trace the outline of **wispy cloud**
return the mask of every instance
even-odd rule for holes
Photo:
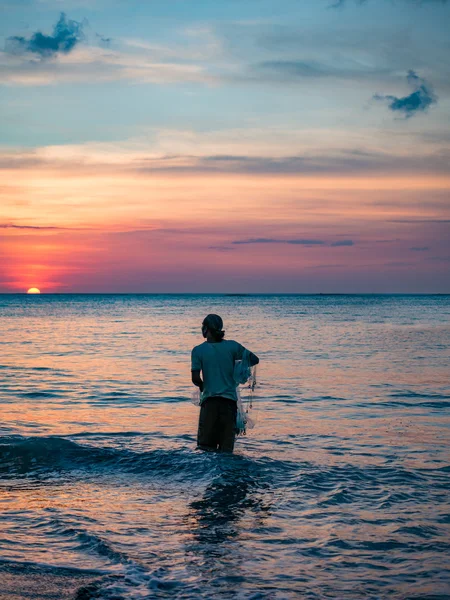
[[[399,267],[403,267],[412,266],[416,263],[404,261],[390,261],[392,262],[387,262],[383,263],[383,266],[386,267],[392,267],[394,268]]]
[[[448,0],[406,0],[407,2],[419,5],[430,4],[446,4]],[[338,8],[350,3],[350,0],[335,0],[329,4],[329,8]],[[362,5],[370,2],[370,0],[353,0],[354,3]]]
[[[403,113],[406,119],[420,112],[424,112],[433,104],[437,104],[437,97],[432,88],[425,80],[420,77],[411,69],[407,76],[407,81],[409,85],[414,91],[409,95],[402,97],[398,97],[391,95],[384,95],[376,94],[372,97],[376,100],[388,101],[388,106],[391,111],[396,112]]]
[[[271,82],[299,83],[305,80],[322,79],[338,79],[343,81],[366,80],[371,80],[375,78],[391,77],[392,70],[390,66],[367,65],[357,61],[348,61],[344,64],[335,65],[326,60],[295,59],[293,60],[273,60],[260,62],[250,66],[244,76],[236,75],[237,80],[246,79],[250,82],[254,81]]]
[[[328,243],[322,240],[303,238],[285,239],[273,238],[250,238],[246,239],[233,241],[232,244],[284,244],[306,246],[323,246],[327,245],[333,247],[346,247],[355,245],[353,240],[341,240],[334,242]]]
[[[102,82],[126,80],[140,83],[167,84],[185,82],[210,84],[218,82],[222,61],[220,41],[216,38],[212,29],[206,27],[179,31],[179,41],[171,45],[154,43],[143,40],[120,38],[115,39],[92,31],[88,32],[89,26],[87,20],[80,22],[68,19],[62,12],[51,36],[38,31],[29,37],[11,36],[6,40],[4,52],[0,52],[0,82],[12,85],[48,85],[64,82]]]
[[[59,53],[67,54],[71,52],[79,42],[84,39],[83,28],[84,24],[67,18],[65,13],[61,13],[60,18],[54,26],[52,35],[46,35],[39,31],[35,32],[29,39],[22,36],[14,36],[7,38],[5,46],[6,52],[13,54],[31,53],[39,55],[42,59],[54,56]]]
[[[240,240],[236,240],[231,243],[236,244],[273,244],[271,243],[280,244],[290,244],[310,246],[315,245],[322,245],[326,243],[322,240],[304,239],[294,239],[288,240],[269,238],[250,238],[248,239]]]
[[[351,144],[360,144],[359,138],[344,140],[338,133],[335,140],[327,131],[310,134],[315,146],[311,148],[304,147],[307,132],[301,131],[236,129],[225,131],[196,132],[169,130],[153,130],[145,137],[113,142],[90,142],[82,144],[47,146],[30,149],[0,148],[0,169],[18,169],[38,167],[43,169],[64,168],[68,170],[131,171],[142,173],[153,172],[180,172],[271,174],[334,174],[338,175],[380,173],[448,174],[449,151],[435,144],[411,145],[402,148],[401,140],[395,138],[395,144],[380,151],[381,141],[369,133],[365,136],[369,144],[365,150]],[[221,154],[210,154],[219,148],[227,153]],[[290,151],[297,151],[298,155],[285,155]],[[255,154],[265,150],[267,156]]]
[[[343,268],[344,268],[348,265],[342,264],[320,264],[318,265],[312,265],[304,267],[307,270],[326,269]]]
[[[294,78],[299,77],[303,78],[331,76],[339,73],[342,74],[342,71],[315,61],[295,60],[278,60],[276,61],[267,61],[259,63],[255,66],[255,70],[263,72],[269,72],[274,76],[281,79],[287,77]]]
[[[432,256],[434,257],[429,257],[425,259],[429,261],[439,262],[443,262],[445,263],[450,262],[450,256],[445,257],[437,256]]]
[[[354,241],[352,240],[341,240],[331,243],[332,248],[333,247],[337,247],[352,246],[354,245]]]
[[[0,229],[7,229],[30,230],[40,231],[63,230],[67,230],[68,228],[61,227],[55,226],[42,226],[22,225],[7,223],[0,223]]]
[[[450,219],[443,219],[423,218],[417,218],[413,219],[393,219],[388,221],[392,223],[405,224],[450,224]]]
[[[426,246],[415,246],[410,248],[411,251],[422,252],[430,250],[430,247]]]
[[[162,62],[140,54],[126,53],[113,49],[91,46],[79,46],[69,54],[57,54],[50,60],[31,61],[24,55],[0,52],[0,83],[25,86],[46,85],[65,83],[90,82],[94,83],[127,80],[141,83],[168,84],[183,82],[211,83],[216,80],[203,66],[196,64],[187,64],[182,61]]]
[[[227,246],[223,246],[217,245],[219,246],[210,246],[207,248],[214,250],[216,250],[222,252],[226,252],[235,250],[235,248]]]
[[[96,33],[95,36],[99,41],[102,44],[109,47],[112,41],[112,38],[110,37],[104,36],[100,34]]]

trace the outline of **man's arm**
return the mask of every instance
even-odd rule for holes
[[[200,375],[200,370],[193,370],[191,371],[192,375],[192,383],[198,387],[199,387],[201,392],[203,391],[203,385],[204,385]]]
[[[235,360],[242,360],[243,357],[245,352],[248,352],[248,356],[250,364],[250,366],[254,366],[258,364],[259,364],[259,359],[256,355],[246,348],[239,343],[235,341],[236,347],[236,351]]]

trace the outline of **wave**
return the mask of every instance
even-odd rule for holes
[[[338,402],[345,402],[344,398],[327,395],[317,396],[300,396],[296,397],[292,395],[281,394],[271,396],[273,400],[281,403],[290,404],[301,404],[307,402],[320,402],[324,401],[329,403]]]
[[[159,479],[172,483],[198,482],[222,489],[222,485],[263,491],[281,489],[297,497],[321,496],[320,501],[326,506],[335,506],[364,501],[368,489],[378,490],[373,499],[381,508],[411,501],[430,486],[436,489],[444,489],[449,485],[450,467],[418,468],[408,469],[401,465],[369,465],[361,466],[349,464],[325,465],[271,458],[264,456],[253,458],[238,454],[231,455],[201,452],[188,447],[174,448],[157,448],[139,452],[127,449],[91,445],[56,436],[38,437],[5,436],[0,438],[0,478],[16,486],[33,484],[33,477],[40,481],[74,477],[79,478],[101,476],[117,478],[122,473],[135,476],[142,480]],[[97,439],[100,444],[114,434],[90,432],[90,439]],[[124,432],[127,437],[146,435],[138,432]],[[399,488],[409,489],[406,495],[398,494]]]
[[[236,484],[243,480],[248,483],[256,480],[263,485],[280,476],[283,481],[299,469],[299,464],[265,457],[254,459],[236,454],[232,455],[204,452],[185,447],[172,449],[160,448],[139,452],[126,449],[87,445],[66,438],[55,436],[24,437],[20,436],[2,436],[0,440],[0,478],[11,479],[21,476],[42,478],[48,475],[52,477],[60,473],[69,473],[74,470],[77,475],[88,474],[111,474],[115,472],[124,472],[141,476],[158,476],[173,480],[187,479],[192,480],[210,479],[217,475],[221,475],[228,470],[232,475]],[[135,432],[124,432],[127,437],[134,436]],[[112,435],[97,433],[100,438]]]
[[[0,560],[0,576],[2,580],[2,590],[5,594],[4,598],[14,598],[18,600],[25,600],[38,597],[43,600],[59,598],[78,600],[125,600],[142,600],[142,598],[169,598],[182,600],[189,598],[205,598],[205,588],[194,581],[183,581],[178,574],[157,565],[157,560],[153,566],[146,566],[130,558],[123,556],[116,563],[117,570],[114,574],[100,571],[57,566],[38,563],[6,561]],[[272,598],[271,594],[259,593],[256,597],[262,600]]]
[[[444,409],[450,407],[450,395],[446,394],[442,394],[422,392],[417,392],[410,390],[395,390],[386,397],[393,399],[382,402],[385,406],[391,406],[408,407],[412,408],[419,407],[439,409]]]
[[[431,400],[436,399],[443,399],[450,400],[450,395],[446,394],[441,394],[420,392],[416,392],[409,390],[399,390],[391,393],[388,397],[397,398],[406,398],[429,399]]]
[[[158,568],[152,570],[124,555],[117,555],[114,549],[109,557],[116,566],[116,573],[109,573],[102,570],[84,569],[31,562],[19,562],[0,559],[0,576],[2,580],[2,591],[6,593],[5,597],[21,600],[38,597],[44,600],[58,598],[72,598],[76,600],[87,600],[102,599],[106,600],[137,599],[154,596],[154,591],[172,591],[178,587],[186,587],[181,581],[171,579]],[[103,540],[94,536],[88,548],[91,553],[103,555],[108,546]],[[93,537],[87,534],[87,538]],[[190,597],[201,597],[194,595]]]
[[[158,472],[181,476],[187,473],[192,477],[196,474],[201,478],[211,467],[206,465],[205,461],[199,460],[200,454],[184,449],[158,449],[137,453],[130,450],[105,447],[99,447],[82,444],[58,436],[36,437],[7,436],[0,438],[0,476],[29,475],[58,470],[65,471],[80,469],[87,471],[98,471],[115,467],[130,473],[153,473]]]
[[[75,599],[80,600],[87,600],[95,598],[94,591],[100,589],[100,584],[104,576],[101,572],[73,567],[60,567],[34,562],[19,562],[0,559],[0,578],[2,582],[2,598],[13,598],[17,600],[27,600],[31,598],[39,598],[43,600],[58,598],[72,598],[75,589]]]
[[[58,391],[38,390],[39,391],[25,392],[18,394],[20,396],[24,398],[34,399],[43,398],[56,398],[60,397],[63,393],[62,391]]]
[[[430,408],[439,410],[441,409],[445,409],[450,407],[450,400],[442,400],[440,401],[430,401],[418,402],[396,401],[390,401],[382,402],[379,404],[385,407],[416,408]]]

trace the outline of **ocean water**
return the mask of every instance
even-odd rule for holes
[[[450,296],[288,296],[2,295],[0,303],[0,599],[26,598],[129,599],[133,598],[286,600],[301,598],[450,599],[450,370]],[[195,450],[198,409],[190,403],[190,349],[201,341],[200,322],[209,311],[222,314],[228,337],[239,341],[261,357],[253,412],[258,424],[244,437],[238,437],[234,456]]]

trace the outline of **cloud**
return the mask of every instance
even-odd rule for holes
[[[437,97],[434,93],[432,87],[416,74],[413,70],[408,70],[407,81],[414,91],[409,95],[402,97],[398,97],[390,95],[384,95],[376,94],[372,97],[376,100],[389,101],[388,108],[394,112],[399,112],[404,114],[406,119],[419,112],[425,112],[430,105],[437,103]]]
[[[444,262],[450,262],[450,256],[446,257],[445,257],[436,256],[427,258],[425,259],[429,261]]]
[[[424,219],[419,218],[415,219],[392,219],[387,222],[402,224],[450,224],[450,219],[434,219],[430,218]]]
[[[354,246],[354,240],[342,240],[330,243],[328,243],[322,240],[298,238],[300,239],[286,239],[288,240],[273,238],[248,238],[250,239],[238,240],[233,241],[232,244],[273,244],[271,243],[281,244],[300,245],[307,246],[326,245],[332,247],[337,247]]]
[[[354,242],[351,240],[341,240],[331,243],[332,248],[333,247],[352,246],[354,245]]]
[[[65,228],[54,226],[38,226],[24,225],[10,224],[0,223],[0,229],[9,229],[32,230],[64,230],[69,228]]]
[[[337,131],[275,127],[260,128],[248,127],[206,131],[160,128],[144,128],[139,136],[121,140],[29,147],[0,147],[0,169],[63,169],[79,172],[135,172],[143,175],[147,173],[232,173],[272,175],[308,175],[335,174],[339,176],[370,174],[381,174],[443,175],[448,182],[448,166],[450,159],[450,148],[443,142],[438,144],[424,140],[413,132],[408,135],[394,134],[388,129],[384,132],[368,128],[359,133],[342,130]],[[436,202],[440,207],[447,199],[448,183],[444,183]],[[352,239],[353,234],[349,231],[344,237]],[[219,148],[222,154],[216,154]]]
[[[422,246],[424,247],[411,247],[410,250],[413,251],[417,251],[419,252],[424,251],[428,251],[430,248],[426,246]]]
[[[318,77],[329,76],[341,72],[314,61],[290,60],[279,60],[277,61],[267,61],[256,64],[256,69],[263,71],[269,71],[279,76],[300,77]]]
[[[226,252],[235,250],[236,249],[228,246],[210,246],[207,248],[214,250],[220,251],[222,252]]]
[[[435,3],[442,4],[446,4],[448,0],[407,0],[408,2],[420,5],[423,4]],[[342,7],[347,4],[348,4],[348,0],[334,0],[334,3],[329,4],[328,8],[338,8]],[[364,4],[368,2],[368,0],[353,0],[358,4]]]
[[[286,243],[282,240],[280,240],[269,238],[249,238],[251,239],[243,240],[236,240],[231,243],[236,244],[244,244],[273,243]]]
[[[383,263],[383,266],[386,267],[399,267],[412,266],[416,264],[412,262],[402,261],[390,261],[392,262],[387,262]]]
[[[214,44],[213,33],[208,30],[185,32],[180,41],[169,45],[110,37],[91,30],[86,19],[81,23],[69,19],[62,13],[52,35],[47,35],[37,32],[30,37],[13,36],[7,39],[4,51],[0,53],[0,83],[12,85],[50,85],[58,83],[103,82],[128,80],[134,82],[158,84],[162,85],[182,82],[215,84],[221,81],[220,71],[223,60]],[[216,58],[219,64],[212,64]]]
[[[111,37],[107,37],[97,33],[95,33],[95,37],[103,44],[107,46],[109,46],[112,41],[112,39]]]
[[[29,60],[29,54],[24,53],[0,52],[0,83],[25,86],[48,85],[60,83],[103,82],[128,80],[143,83],[150,83],[162,85],[183,82],[201,83],[206,84],[215,82],[216,78],[207,72],[207,68],[197,64],[183,62],[181,56],[178,61],[166,62],[155,57],[123,52],[109,48],[102,44],[105,47],[95,46],[79,45],[69,53],[55,53],[51,60]]]
[[[313,265],[304,267],[304,269],[314,270],[319,269],[325,269],[340,268],[344,268],[348,266],[349,265],[343,264],[322,264],[318,265]]]
[[[304,245],[306,246],[319,245],[323,245],[326,243],[322,240],[306,239],[290,239],[286,240],[273,238],[250,238],[243,240],[236,240],[231,243],[236,244],[272,244],[270,243],[283,244]]]
[[[306,79],[320,79],[331,78],[352,81],[356,80],[360,81],[383,77],[392,76],[392,66],[370,66],[357,60],[351,59],[341,63],[337,66],[331,64],[329,57],[322,60],[277,60],[263,61],[251,65],[245,74],[245,82],[283,82],[287,83],[300,82]],[[233,80],[239,82],[244,80],[242,75],[235,75]]]
[[[368,152],[364,154],[357,150],[351,151],[345,148],[337,149],[332,153],[326,148],[322,154],[318,150],[313,153],[308,151],[302,156],[246,156],[238,154],[224,158],[205,154],[209,149],[209,142],[205,142],[203,148],[199,137],[196,155],[192,153],[189,147],[184,148],[182,139],[178,149],[184,153],[170,155],[165,153],[167,143],[134,147],[132,142],[120,144],[89,143],[77,145],[61,145],[19,150],[0,149],[0,169],[22,169],[39,168],[44,169],[65,168],[72,171],[79,171],[82,167],[85,171],[102,172],[134,171],[141,174],[157,172],[196,173],[238,173],[249,174],[294,175],[335,174],[339,175],[378,174],[442,174],[448,177],[448,153],[403,156],[389,152]],[[270,148],[276,153],[278,148]],[[248,152],[253,151],[249,145]]]
[[[326,243],[320,240],[302,239],[295,239],[293,240],[287,240],[286,244],[287,242],[288,244],[301,245],[308,245],[306,246],[315,245],[322,245]]]
[[[15,54],[21,54],[27,52],[36,54],[43,58],[51,57],[59,53],[66,54],[70,53],[81,40],[84,39],[83,28],[83,23],[67,19],[65,13],[61,13],[60,17],[53,30],[53,35],[47,35],[37,31],[28,39],[21,36],[13,36],[8,38],[6,42],[5,49],[8,53]]]

